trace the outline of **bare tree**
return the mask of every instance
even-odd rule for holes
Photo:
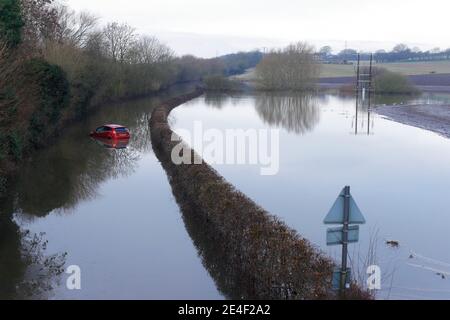
[[[129,53],[129,59],[131,63],[140,64],[150,64],[171,62],[174,58],[175,55],[172,49],[160,42],[157,38],[149,36],[143,36],[137,41],[136,41],[133,47]]]
[[[90,35],[95,29],[97,25],[98,18],[90,13],[85,12],[77,13],[64,5],[57,6],[58,26],[59,24],[58,33],[58,40],[61,42],[67,43],[81,48],[85,48]]]
[[[85,46],[84,48],[90,55],[98,57],[102,57],[106,55],[108,51],[107,48],[106,40],[103,32],[101,31],[96,31],[89,33],[87,37]]]
[[[106,47],[108,56],[115,61],[121,62],[121,63],[125,62],[127,56],[130,50],[134,44],[136,40],[136,36],[135,29],[125,23],[121,24],[114,22],[109,24],[104,28],[103,32],[106,42]]]
[[[312,86],[315,80],[318,76],[319,66],[314,57],[314,51],[312,47],[305,43],[299,42],[299,43],[290,45],[284,49],[278,50],[273,50],[265,56],[256,68],[256,76],[259,83],[265,89],[281,90],[285,89],[290,90],[300,90],[307,89]]]
[[[404,52],[410,49],[409,48],[406,44],[400,43],[402,44],[398,44],[394,47],[392,51],[396,53],[399,53]]]
[[[330,46],[324,46],[319,50],[319,54],[324,57],[326,57],[332,54],[332,47]]]
[[[58,24],[57,11],[53,4],[54,0],[21,0],[21,4],[22,16],[25,23],[23,30],[23,40],[27,46],[36,47],[42,45],[45,39],[53,39],[58,32]]]

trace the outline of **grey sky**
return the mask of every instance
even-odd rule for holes
[[[201,56],[212,56],[242,49],[247,50],[258,47],[283,45],[292,41],[307,40],[317,46],[329,43],[337,50],[344,48],[346,40],[348,46],[361,50],[373,50],[380,47],[387,49],[400,41],[427,49],[434,47],[449,48],[450,44],[448,21],[450,1],[445,0],[284,0],[92,0],[65,0],[73,9],[90,11],[101,17],[103,22],[115,20],[127,22],[137,28],[138,32],[143,33],[155,34],[181,54],[189,52]]]

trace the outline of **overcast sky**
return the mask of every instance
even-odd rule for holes
[[[213,56],[239,50],[248,50],[259,47],[279,46],[293,41],[306,40],[317,46],[329,43],[337,50],[343,49],[347,40],[347,46],[362,50],[389,49],[396,43],[403,42],[426,49],[434,47],[450,48],[449,26],[450,0],[285,0],[64,0],[72,9],[89,11],[102,18],[102,23],[109,21],[127,22],[135,27],[139,33],[155,34],[173,48],[180,54],[191,53],[201,56]]]

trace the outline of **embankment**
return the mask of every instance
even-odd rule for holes
[[[238,299],[331,299],[336,297],[330,288],[333,263],[307,240],[276,217],[270,214],[242,193],[237,190],[206,163],[195,165],[182,164],[176,166],[171,159],[173,147],[180,142],[171,140],[173,133],[168,124],[168,115],[171,110],[181,104],[202,94],[201,89],[190,94],[167,101],[154,110],[150,122],[151,137],[154,151],[166,171],[174,196],[180,207],[188,231],[197,249],[205,267],[216,282],[217,287],[227,298]],[[352,291],[353,296],[346,298],[363,298],[367,296],[358,289]],[[192,157],[198,157],[193,150],[186,148]]]

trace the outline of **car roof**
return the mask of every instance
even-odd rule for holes
[[[125,128],[126,127],[121,125],[115,124],[106,124],[103,126],[113,128],[123,128],[121,127]]]

